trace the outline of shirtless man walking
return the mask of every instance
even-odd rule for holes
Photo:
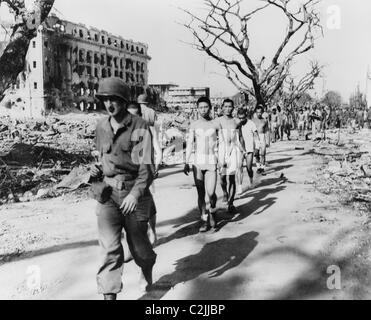
[[[297,116],[298,130],[298,139],[299,141],[301,137],[303,137],[305,141],[305,137],[306,121],[306,116],[303,109],[300,109],[300,110]]]
[[[271,120],[271,124],[272,130],[271,128],[272,137],[271,141],[274,142],[276,142],[279,138],[280,119],[280,115],[278,113],[276,108],[274,108],[273,110],[272,108]]]
[[[240,122],[239,127],[239,131],[241,147],[242,148],[239,160],[239,169],[236,176],[238,185],[237,190],[238,194],[242,194],[243,170],[243,163],[246,158],[246,165],[248,174],[250,181],[250,187],[254,186],[253,185],[253,179],[254,175],[253,168],[253,159],[255,148],[255,141],[259,141],[260,139],[257,128],[255,124],[251,119],[251,118],[245,109],[239,109],[237,115]]]
[[[258,106],[256,110],[256,117],[253,118],[253,121],[256,125],[259,137],[259,141],[256,141],[256,149],[255,154],[258,171],[256,172],[260,173],[264,172],[266,164],[266,155],[267,143],[266,139],[267,135],[265,134],[267,133],[269,129],[267,120],[262,117],[263,113],[263,108],[262,106]]]
[[[201,216],[201,223],[200,232],[206,232],[212,227],[216,228],[216,216],[215,218],[217,197],[215,193],[217,182],[218,145],[218,136],[219,124],[211,119],[210,115],[211,107],[211,103],[209,99],[205,97],[201,97],[196,104],[200,118],[196,121],[191,123],[186,150],[186,163],[184,169],[184,173],[188,176],[190,169],[190,160],[193,150],[195,144],[195,151],[193,165],[193,173],[198,195],[198,205]],[[210,205],[209,211],[206,207],[205,196],[207,194]]]
[[[236,208],[234,207],[234,203],[236,192],[236,174],[238,167],[239,141],[238,126],[238,121],[232,116],[234,108],[234,102],[227,98],[222,104],[223,116],[216,119],[216,121],[221,129],[219,132],[219,165],[221,181],[221,185],[223,192],[223,203],[228,202],[228,212],[232,214],[236,214]]]

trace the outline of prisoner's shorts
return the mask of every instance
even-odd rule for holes
[[[123,190],[113,189],[111,199],[103,204],[98,203],[97,213],[99,241],[102,257],[101,264],[97,276],[98,294],[116,294],[122,291],[122,278],[124,262],[124,253],[122,243],[122,230],[124,227],[127,238],[127,242],[131,253],[137,265],[142,268],[155,265],[156,255],[153,249],[147,234],[149,218],[153,216],[156,212],[155,205],[151,194],[148,190],[145,195],[139,199],[137,209],[130,215],[124,216],[119,208],[124,198],[128,195],[129,191]]]
[[[224,153],[223,155],[221,151],[227,149],[221,148],[219,148],[219,171],[220,175],[224,176],[228,176],[235,175],[237,171],[239,168],[239,150],[237,146],[236,145],[232,145],[226,153]]]
[[[298,130],[304,130],[305,128],[305,122],[303,121],[299,121],[298,124]]]
[[[266,134],[259,133],[259,140],[255,141],[255,149],[260,152],[259,153],[260,155],[264,155],[266,154],[267,144],[267,138]]]

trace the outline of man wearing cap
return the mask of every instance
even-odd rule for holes
[[[103,182],[94,184],[92,189],[95,199],[99,201],[96,213],[98,222],[99,241],[102,253],[102,262],[97,275],[98,292],[104,295],[105,300],[115,300],[118,294],[122,289],[122,277],[124,261],[124,252],[121,240],[123,227],[127,236],[127,241],[136,264],[140,267],[148,289],[152,284],[152,270],[156,260],[156,256],[147,234],[149,220],[155,208],[149,188],[153,180],[153,153],[151,133],[145,121],[139,117],[130,114],[127,110],[130,90],[120,78],[106,78],[100,83],[99,90],[96,96],[104,105],[109,115],[99,122],[96,129],[96,147],[99,153],[101,165],[92,169],[91,174],[93,178],[103,177]]]

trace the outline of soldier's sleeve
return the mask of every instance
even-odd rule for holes
[[[133,150],[133,154],[137,153],[139,156],[137,159],[139,165],[138,176],[132,189],[129,193],[133,196],[138,200],[144,195],[146,189],[152,184],[154,176],[154,155],[152,139],[151,131],[149,129],[148,125],[142,124],[139,128],[135,129],[132,136],[132,139],[136,144]]]

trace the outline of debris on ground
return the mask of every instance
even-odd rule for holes
[[[49,118],[44,121],[12,119],[8,117],[0,117],[0,205],[5,203],[24,202],[61,195],[66,190],[57,190],[54,186],[61,182],[65,176],[71,173],[76,167],[89,166],[94,159],[92,152],[94,148],[94,137],[97,118],[72,119]]]
[[[90,177],[89,170],[90,166],[96,159],[96,153],[94,141],[96,123],[105,115],[98,113],[93,114],[53,116],[40,120],[13,119],[9,117],[0,117],[0,205],[19,202],[27,202],[52,197],[56,197],[86,187]],[[163,162],[164,166],[183,163],[186,135],[186,130],[189,125],[189,119],[177,114],[159,114],[160,135],[164,153]]]
[[[334,143],[337,137],[332,138],[332,132],[328,132],[328,137],[326,141],[322,141],[315,146],[314,153],[323,157],[324,161],[323,167],[319,169],[318,175],[318,179],[315,183],[317,188],[322,192],[327,194],[336,193],[340,201],[345,204],[351,204],[368,213],[371,208],[371,137],[368,130],[363,130],[358,132],[344,132],[342,136],[341,143]]]
[[[89,168],[85,167],[77,167],[72,170],[69,175],[64,178],[57,186],[56,188],[59,189],[63,189],[76,190],[82,186],[84,186],[88,185],[90,178],[90,173]]]

